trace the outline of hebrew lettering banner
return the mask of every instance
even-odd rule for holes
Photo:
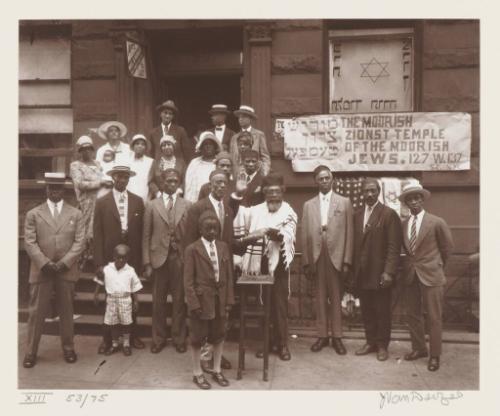
[[[447,171],[470,169],[471,129],[471,116],[466,113],[397,113],[342,115],[322,115],[301,117],[292,119],[277,119],[275,127],[276,134],[283,135],[285,158],[292,161],[292,169],[297,172],[311,172],[320,164],[328,165],[334,171]]]

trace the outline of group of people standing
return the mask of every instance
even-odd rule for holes
[[[128,132],[121,122],[106,122],[97,131],[107,141],[92,158],[94,147],[90,137],[82,136],[76,141],[80,160],[71,163],[71,174],[80,210],[63,201],[65,173],[46,174],[47,201],[27,213],[25,225],[25,247],[32,261],[30,273],[31,292],[28,328],[28,349],[23,362],[25,368],[36,365],[38,346],[51,294],[55,291],[59,311],[64,359],[71,364],[77,359],[73,344],[72,299],[77,278],[76,261],[84,252],[93,260],[96,270],[96,296],[102,286],[106,294],[103,340],[98,352],[109,355],[121,350],[126,356],[145,345],[136,334],[137,293],[143,286],[138,276],[152,280],[153,298],[151,353],[158,354],[167,344],[167,294],[172,293],[171,337],[178,353],[186,353],[188,338],[193,358],[193,382],[202,390],[212,387],[203,374],[210,373],[217,384],[224,387],[230,384],[221,371],[232,366],[222,353],[229,312],[235,301],[235,280],[240,273],[275,276],[271,291],[271,349],[284,361],[290,360],[287,319],[290,284],[290,265],[294,258],[298,218],[294,210],[284,199],[286,187],[283,175],[272,170],[264,134],[251,125],[256,116],[253,108],[243,105],[235,112],[242,130],[234,134],[224,123],[229,111],[224,104],[216,104],[209,110],[214,126],[191,141],[183,128],[173,122],[179,110],[170,99],[158,107],[162,122],[147,138],[141,134],[133,135],[129,146],[121,140]],[[411,216],[402,223],[396,212],[379,201],[380,185],[375,178],[367,178],[361,187],[366,207],[354,213],[350,200],[332,191],[334,175],[327,166],[318,166],[312,174],[319,193],[304,204],[301,225],[302,263],[305,276],[316,281],[315,301],[318,338],[310,348],[317,353],[330,344],[339,355],[347,354],[342,339],[341,302],[343,290],[350,290],[360,298],[367,343],[355,355],[375,353],[380,361],[387,360],[391,329],[391,294],[398,271],[401,252],[405,254],[403,275],[408,287],[408,320],[413,350],[405,356],[406,361],[428,356],[423,325],[423,304],[427,310],[430,330],[429,371],[438,370],[441,351],[441,314],[445,279],[443,270],[452,248],[451,234],[444,220],[423,210],[423,202],[431,194],[417,183],[404,188],[399,198],[411,210]]]

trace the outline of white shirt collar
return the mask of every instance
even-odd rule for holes
[[[54,206],[57,206],[58,211],[60,214],[63,206],[63,199],[62,199],[57,203],[52,202],[50,199],[47,199],[47,203],[52,214],[53,214]]]
[[[165,129],[167,131],[169,130],[172,124],[172,122],[171,122],[167,125],[162,122],[161,125],[162,123],[163,129]]]
[[[332,195],[332,194],[333,191],[331,189],[328,193],[324,194],[321,192],[319,192],[319,196],[320,200],[330,200]]]
[[[214,206],[214,207],[218,207],[219,203],[222,202],[223,204],[222,198],[220,201],[214,198],[210,192],[209,197],[210,201],[211,201]]]
[[[173,204],[175,205],[177,194],[176,192],[170,195],[164,192],[162,192],[163,199],[165,203],[165,205],[168,201],[169,196],[172,196]]]
[[[113,189],[113,193],[115,197],[115,198],[119,199],[118,198],[123,195],[124,198],[127,199],[127,192],[126,190],[122,192],[117,191],[114,187]]]
[[[253,173],[254,174],[248,175],[245,171],[245,175],[246,175],[250,177],[248,181],[249,182],[251,182],[256,175],[258,171],[258,170]],[[245,178],[246,180],[246,177]]]
[[[242,128],[242,132],[243,131],[251,132],[252,128],[252,126],[250,126],[246,128]]]
[[[417,221],[421,221],[424,215],[425,211],[423,208],[416,216],[417,217]],[[411,217],[413,218],[415,216],[410,212]]]
[[[371,206],[370,206],[367,204],[365,204],[365,211],[369,211],[371,212],[376,207],[379,202],[379,200],[378,200]]]

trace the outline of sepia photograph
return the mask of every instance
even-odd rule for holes
[[[461,398],[462,392],[480,390],[480,24],[477,18],[333,18],[234,18],[174,19],[153,12],[145,19],[18,19],[18,103],[17,388],[24,391],[95,390],[93,401],[101,400],[98,390],[283,391],[388,391],[380,403],[397,403],[396,390],[446,392],[448,402]]]

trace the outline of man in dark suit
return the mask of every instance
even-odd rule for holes
[[[222,144],[223,150],[228,151],[230,145],[230,141],[235,132],[226,126],[226,118],[230,112],[226,104],[213,104],[209,112],[214,127],[210,129],[216,136]]]
[[[161,153],[160,142],[161,138],[166,135],[169,135],[174,137],[176,141],[175,152],[175,157],[183,159],[186,167],[194,156],[195,150],[195,143],[193,139],[188,137],[185,128],[175,123],[174,120],[178,115],[179,111],[175,104],[172,100],[168,100],[156,107],[160,114],[161,124],[153,129],[150,134],[151,152],[151,157],[158,159]]]
[[[225,151],[220,151],[215,157],[215,163],[216,169],[221,170],[225,172],[228,178],[228,187],[225,193],[224,199],[228,202],[230,195],[235,189],[235,181],[231,179],[232,175],[233,166],[232,159],[229,153]],[[198,198],[200,200],[209,196],[211,190],[210,181],[201,186]]]
[[[119,244],[127,244],[130,249],[129,263],[139,276],[142,271],[142,241],[144,206],[142,198],[126,190],[130,176],[135,174],[128,166],[116,165],[112,170],[106,173],[114,180],[114,186],[112,191],[97,200],[94,213],[93,236],[94,261],[97,268],[96,274],[100,279],[104,279],[103,268],[113,260],[113,250]],[[144,348],[144,344],[137,335],[135,325],[136,317],[134,313],[131,344],[136,348]],[[105,333],[103,343],[99,348],[100,354],[111,347],[111,341],[110,334]]]
[[[151,353],[158,353],[166,346],[167,329],[166,325],[167,309],[167,295],[169,291],[172,295],[172,320],[171,333],[177,353],[186,353],[186,309],[184,301],[184,293],[182,272],[183,260],[183,248],[181,244],[184,234],[187,211],[192,204],[176,194],[180,181],[180,173],[173,169],[167,169],[161,173],[161,185],[162,193],[161,197],[148,202],[145,208],[143,237],[142,246],[143,251],[144,277],[153,279],[152,347]]]
[[[423,208],[423,202],[430,196],[430,192],[424,189],[421,185],[410,184],[404,187],[399,197],[400,201],[406,204],[410,210],[411,216],[403,222],[403,237],[404,247],[407,254],[407,262],[404,275],[407,288],[407,323],[410,333],[412,345],[412,351],[403,358],[409,362],[428,355],[425,338],[423,316],[423,306],[426,306],[429,331],[430,357],[427,365],[429,371],[437,371],[440,366],[440,357],[442,349],[442,314],[444,286],[446,282],[444,268],[453,248],[453,242],[450,229],[443,219],[427,212]]]
[[[229,181],[226,172],[216,169],[210,173],[210,181],[211,191],[209,195],[195,203],[189,208],[187,218],[185,236],[183,246],[185,247],[197,240],[200,236],[198,225],[198,220],[200,216],[204,211],[209,210],[213,211],[218,217],[221,223],[221,227],[219,239],[226,242],[231,250],[233,245],[234,235],[233,221],[239,206],[239,201],[232,198],[228,200],[225,199]]]
[[[341,304],[343,288],[343,276],[351,270],[353,247],[353,229],[352,206],[349,199],[333,192],[332,188],[333,176],[328,166],[320,165],[313,172],[314,179],[319,189],[318,195],[304,203],[302,225],[302,244],[303,252],[302,263],[305,275],[310,279],[316,279],[316,316],[318,339],[311,347],[311,351],[318,352],[329,345],[329,328],[332,335],[332,346],[338,355],[346,355],[346,350],[342,342],[342,315]]]
[[[252,149],[243,151],[241,155],[244,171],[240,174],[241,178],[235,178],[246,181],[246,190],[240,202],[240,206],[249,207],[263,203],[265,199],[262,189],[263,179],[264,177],[260,170],[260,166],[259,153]]]
[[[362,193],[364,197],[365,207],[356,212],[354,218],[354,226],[353,285],[359,296],[366,337],[366,344],[356,351],[356,355],[364,355],[377,351],[377,359],[382,362],[388,359],[388,345],[390,341],[391,327],[391,301],[392,285],[397,273],[402,240],[401,223],[398,214],[392,209],[381,203],[378,199],[381,189],[378,181],[374,178],[367,178],[362,185]]]
[[[80,211],[63,201],[64,187],[65,183],[65,173],[46,173],[43,183],[47,185],[47,201],[29,211],[26,216],[25,223],[24,245],[31,262],[29,278],[30,290],[27,349],[23,362],[24,368],[31,368],[36,365],[38,347],[42,335],[45,318],[47,317],[53,292],[55,291],[57,308],[60,320],[60,331],[64,360],[69,363],[73,363],[78,359],[74,350],[73,335],[73,299],[75,283],[78,279],[77,260],[85,247],[85,241],[84,222]]]

